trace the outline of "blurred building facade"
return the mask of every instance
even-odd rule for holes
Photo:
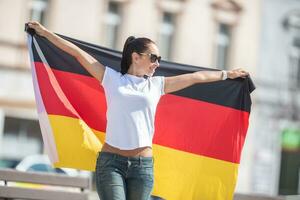
[[[300,45],[300,2],[296,0],[289,0],[285,1],[275,0],[263,0],[261,6],[261,26],[259,54],[256,77],[256,82],[257,88],[254,109],[257,116],[253,117],[251,136],[255,142],[252,142],[252,164],[250,165],[253,169],[251,174],[252,178],[252,190],[260,193],[275,194],[300,194],[300,108]]]
[[[294,153],[300,159],[300,147],[290,149],[290,139],[286,139],[286,146],[282,148],[282,139],[284,131],[289,132],[285,138],[296,137],[299,129],[299,88],[300,84],[299,37],[299,23],[300,2],[296,0],[255,0],[249,1],[233,0],[84,0],[0,0],[0,7],[0,105],[0,159],[20,159],[28,154],[41,153],[43,150],[35,106],[28,53],[26,46],[26,35],[23,30],[25,21],[34,20],[39,21],[49,29],[58,33],[118,50],[122,50],[123,44],[129,35],[149,37],[157,43],[164,59],[172,61],[200,66],[227,69],[242,67],[250,72],[258,89],[253,94],[253,109],[251,114],[249,131],[243,152],[238,181],[237,191],[243,193],[260,193],[272,195],[285,192],[281,188],[299,188],[288,192],[300,193],[299,174],[299,165],[294,163],[297,174],[293,185],[286,185],[283,180],[288,176],[281,171],[284,167],[281,161],[284,154],[283,148]]]

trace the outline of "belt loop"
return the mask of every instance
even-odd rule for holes
[[[141,168],[142,164],[142,158],[143,157],[139,156],[139,165]]]

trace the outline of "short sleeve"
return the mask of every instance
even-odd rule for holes
[[[115,83],[120,79],[121,75],[121,73],[111,68],[106,66],[105,69],[102,81],[101,83],[104,88],[106,88],[110,86],[111,84]]]
[[[165,94],[164,89],[165,81],[165,77],[163,76],[154,76],[153,78],[152,76],[152,81],[155,86],[159,89],[161,95],[164,95]]]

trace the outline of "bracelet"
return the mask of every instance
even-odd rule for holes
[[[227,71],[223,70],[222,71],[222,80],[226,80],[228,78]]]

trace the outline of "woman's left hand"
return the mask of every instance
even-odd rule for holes
[[[227,75],[229,79],[234,79],[239,77],[243,78],[247,78],[245,77],[249,76],[249,73],[246,71],[240,68],[236,69],[235,69],[227,71]]]

